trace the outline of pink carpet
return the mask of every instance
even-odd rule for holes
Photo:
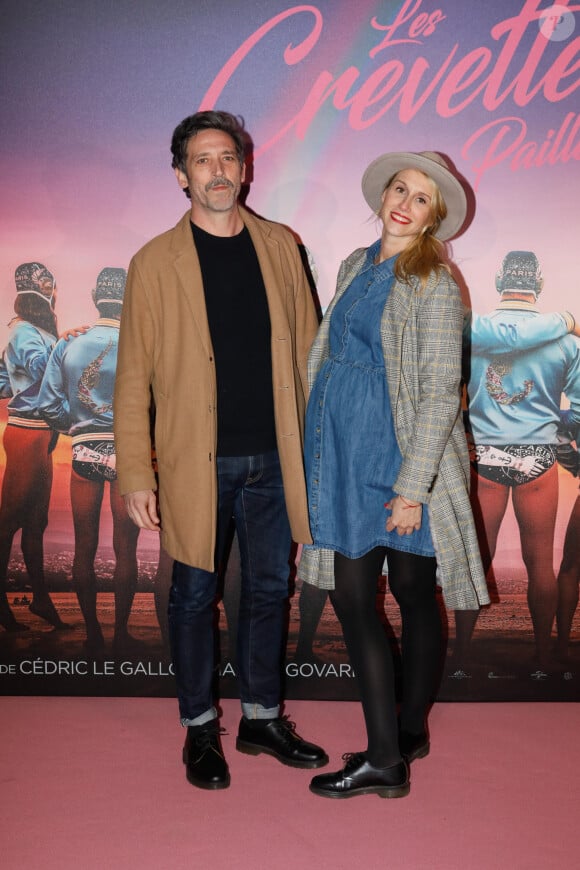
[[[173,699],[0,697],[2,736],[0,751],[1,866],[6,870],[92,870],[98,868],[254,870],[357,870],[380,868],[399,870],[508,870],[566,870],[580,866],[580,848],[577,835],[580,800],[580,706],[576,704],[436,704],[430,716],[432,755],[413,764],[411,796],[396,801],[371,795],[343,801],[322,800],[307,791],[312,772],[286,768],[268,756],[252,757],[237,753],[234,747],[239,711],[237,700],[223,702],[224,745],[232,773],[232,786],[224,792],[203,792],[187,784],[180,758],[183,733],[177,723],[176,703]],[[361,712],[357,703],[292,701],[286,710],[305,737],[323,744],[331,756],[331,770],[341,766],[341,753],[363,748]]]

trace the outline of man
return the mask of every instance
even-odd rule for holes
[[[490,315],[472,315],[465,328],[466,345],[470,353],[467,389],[469,402],[468,415],[470,433],[474,442],[472,494],[475,514],[480,526],[482,555],[489,573],[495,553],[498,536],[510,496],[519,528],[522,553],[528,576],[528,603],[535,636],[535,666],[543,671],[549,667],[551,633],[557,604],[557,587],[553,564],[553,546],[558,497],[557,449],[562,394],[570,401],[573,418],[580,422],[580,346],[569,333],[579,334],[574,318],[569,312],[541,314],[535,304],[544,284],[536,254],[526,251],[509,251],[495,280],[502,300]],[[455,658],[459,662],[465,655],[476,617],[458,612],[456,616],[457,636]]]
[[[94,565],[98,545],[101,508],[106,484],[109,484],[109,500],[113,521],[115,621],[113,647],[117,653],[139,650],[139,643],[129,634],[127,626],[136,589],[138,573],[136,550],[139,531],[128,517],[118,487],[115,465],[115,448],[113,432],[113,397],[120,319],[126,280],[126,270],[108,267],[99,272],[92,297],[100,316],[90,329],[74,337],[61,338],[50,357],[43,379],[38,402],[39,413],[51,427],[72,437],[72,463],[70,490],[75,539],[75,548],[72,576],[86,628],[86,651],[97,658],[104,652],[104,638],[97,614],[97,582]]]
[[[177,182],[191,200],[191,208],[175,228],[149,242],[131,262],[122,320],[115,398],[115,426],[119,479],[129,514],[140,528],[161,530],[163,547],[175,560],[169,606],[169,628],[181,721],[188,728],[183,756],[189,781],[200,788],[219,789],[229,786],[229,770],[222,751],[212,689],[214,671],[216,578],[230,521],[234,516],[240,548],[242,573],[237,644],[237,665],[243,714],[236,743],[238,751],[254,754],[265,752],[294,767],[315,768],[329,761],[322,749],[299,738],[290,722],[280,716],[281,678],[287,605],[291,539],[310,542],[302,454],[302,430],[305,401],[307,353],[317,327],[316,313],[295,240],[285,228],[256,218],[237,202],[243,180],[246,135],[232,114],[202,111],[185,119],[174,131],[171,148]],[[154,437],[158,476],[151,469],[150,389],[156,409]]]

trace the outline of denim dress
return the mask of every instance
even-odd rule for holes
[[[434,556],[427,509],[423,507],[421,528],[408,535],[399,536],[396,530],[389,532],[384,528],[390,512],[384,505],[395,496],[393,488],[402,459],[396,439],[386,377],[380,334],[381,316],[394,280],[395,257],[374,266],[373,262],[381,244],[378,240],[368,251],[366,264],[337,303],[331,316],[329,356],[322,366],[314,383],[307,408],[305,434],[305,465],[307,479],[310,523],[314,546],[337,551],[350,558],[358,558],[379,545],[427,556]]]

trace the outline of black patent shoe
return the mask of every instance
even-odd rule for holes
[[[417,759],[425,757],[429,754],[430,748],[430,741],[427,732],[424,730],[418,734],[414,734],[406,731],[399,731],[399,747],[401,754],[408,764]]]
[[[198,726],[188,726],[188,731],[183,751],[183,761],[186,766],[186,776],[189,782],[199,788],[215,790],[227,788],[230,784],[230,776],[228,766],[221,745],[219,728],[214,720],[206,725]]]
[[[313,778],[310,785],[310,791],[320,796],[339,799],[368,794],[376,794],[383,798],[396,798],[406,796],[410,790],[408,766],[404,760],[386,768],[375,768],[367,761],[366,752],[359,753],[348,753],[342,756],[346,763],[343,769],[338,772],[318,775]]]
[[[236,745],[237,750],[246,754],[257,755],[264,753],[271,755],[283,763],[293,767],[309,769],[321,767],[328,763],[328,756],[321,747],[303,740],[296,732],[294,723],[283,717],[271,719],[261,719],[251,720],[241,717]]]

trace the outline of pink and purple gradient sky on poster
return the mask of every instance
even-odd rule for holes
[[[509,249],[532,249],[538,254],[545,276],[543,310],[580,309],[577,299],[578,251],[579,132],[578,75],[573,66],[580,36],[580,5],[564,0],[560,4],[574,28],[562,38],[538,40],[548,0],[382,0],[327,0],[297,5],[287,0],[165,0],[67,3],[6,0],[0,37],[1,124],[0,133],[0,347],[4,346],[12,310],[14,268],[23,261],[38,259],[54,271],[59,287],[58,309],[60,329],[95,320],[90,291],[103,266],[127,266],[132,254],[151,237],[176,223],[188,206],[171,172],[169,146],[172,129],[184,116],[210,104],[243,115],[257,151],[248,203],[257,213],[292,226],[315,257],[323,305],[331,299],[339,261],[355,247],[373,242],[379,231],[359,191],[365,165],[385,150],[439,150],[449,155],[472,186],[478,181],[477,168],[499,127],[480,134],[485,125],[503,123],[508,128],[500,148],[508,151],[518,135],[528,157],[534,157],[533,142],[555,141],[565,123],[569,152],[539,167],[512,166],[515,151],[479,178],[474,219],[466,233],[453,244],[454,259],[463,273],[476,311],[488,310],[496,304],[494,274]],[[443,99],[454,69],[458,91],[454,99]],[[54,498],[67,497],[64,475],[55,487]],[[561,505],[567,516],[575,488]],[[555,82],[554,66],[560,63],[560,81]]]
[[[497,128],[481,134],[466,152],[466,143],[486,125],[511,117],[501,148],[509,148],[518,134],[523,142],[553,141],[568,115],[567,136],[578,119],[574,68],[555,85],[553,67],[579,38],[578,6],[563,0],[575,28],[563,39],[537,40],[546,0],[493,0],[485,4],[455,0],[351,3],[339,0],[300,5],[277,1],[208,3],[170,0],[161,7],[155,2],[59,4],[9,1],[6,8],[2,39],[3,120],[0,145],[1,203],[0,292],[5,309],[0,340],[12,306],[14,266],[27,259],[39,259],[53,269],[58,280],[60,326],[89,321],[95,316],[89,293],[99,270],[106,265],[127,265],[132,253],[151,236],[174,224],[188,206],[170,171],[169,139],[176,122],[208,100],[244,116],[257,152],[248,204],[257,212],[293,226],[313,254],[319,275],[322,302],[331,298],[338,263],[353,247],[371,242],[378,232],[360,193],[360,178],[367,163],[382,151],[437,149],[451,156],[470,184]],[[534,168],[514,168],[507,157],[480,177],[474,221],[452,247],[478,310],[490,309],[496,302],[493,277],[504,253],[511,248],[535,249],[543,265],[548,293],[541,300],[551,308],[573,307],[577,259],[578,144],[574,158]],[[462,82],[487,58],[487,67],[476,81],[493,80],[498,97],[492,106],[489,88],[463,85],[451,101],[443,98],[452,71],[462,64]],[[369,95],[366,110],[359,110],[365,87]],[[315,87],[327,96],[315,103]],[[534,63],[527,88],[522,81]]]

